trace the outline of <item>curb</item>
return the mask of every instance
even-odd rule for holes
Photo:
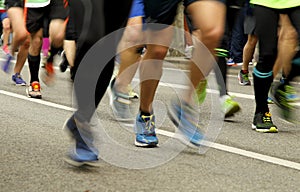
[[[172,68],[183,69],[188,70],[188,66],[189,60],[183,57],[166,57],[164,61],[165,61],[164,64],[165,67]],[[232,75],[237,75],[239,71],[240,71],[242,66],[238,66],[237,65],[233,66],[228,66],[227,69],[227,73]],[[251,73],[253,69],[253,65],[249,65],[249,69],[250,73]]]

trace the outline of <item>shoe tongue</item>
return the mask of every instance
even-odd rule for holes
[[[146,122],[152,119],[153,116],[151,115],[152,116],[148,116],[142,115],[142,119]]]
[[[265,116],[270,117],[271,117],[271,113],[269,112],[265,112]]]

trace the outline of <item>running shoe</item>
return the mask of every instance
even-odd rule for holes
[[[68,61],[65,54],[65,51],[62,51],[61,55],[60,53],[61,59],[61,63],[60,61],[59,67],[61,72],[65,72],[67,69],[69,65]]]
[[[128,86],[128,91],[129,89],[128,93],[129,99],[138,99],[139,97],[138,93],[135,92],[132,87],[130,83]]]
[[[116,120],[121,121],[133,121],[134,119],[134,117],[131,111],[130,104],[131,106],[131,103],[129,95],[119,92],[115,89],[115,80],[116,80],[115,78],[111,81],[110,86],[110,104],[116,119]]]
[[[42,97],[41,93],[40,89],[41,91],[40,83],[36,81],[35,81],[31,83],[26,90],[27,94],[28,97],[32,98],[41,99]]]
[[[287,102],[295,102],[300,100],[300,97],[298,96],[296,91],[293,86],[292,86],[288,84],[286,84],[284,88],[285,88],[285,90]],[[280,84],[285,84],[285,78],[281,77],[280,80]]]
[[[10,53],[8,45],[4,45],[6,46],[2,46],[4,47],[2,48],[4,52],[4,53],[9,54],[10,54]]]
[[[47,63],[48,56],[46,56],[42,55],[41,60],[41,68],[45,68],[45,67]]]
[[[236,65],[235,64],[235,63],[233,59],[229,58],[227,61],[227,65],[230,66]]]
[[[98,150],[94,147],[92,143],[93,141],[91,133],[89,132],[87,127],[83,127],[77,126],[79,124],[85,126],[89,126],[85,123],[80,123],[76,118],[76,121],[73,115],[72,117],[67,120],[63,127],[64,131],[68,134],[71,139],[71,140],[75,142],[75,147],[73,148],[72,146],[72,149],[68,155],[64,160],[71,165],[79,167],[84,165],[97,166],[98,162]]]
[[[3,60],[1,66],[2,70],[6,73],[9,73],[11,70],[12,64],[12,60],[14,60],[14,57],[10,54],[5,54],[4,61]]]
[[[178,137],[177,138],[185,144],[187,144],[190,146],[195,147],[199,147],[201,142],[203,138],[203,135],[200,130],[198,126],[197,116],[198,117],[199,117],[199,113],[191,106],[186,103],[182,102],[181,104],[179,100],[173,100],[169,106],[168,107],[168,114],[171,120],[177,128],[179,133]]]
[[[50,86],[54,84],[55,78],[55,73],[53,65],[53,62],[47,62],[45,66],[44,72],[43,73],[41,77],[44,83],[48,86]]]
[[[135,134],[136,134],[135,145],[139,147],[156,147],[158,144],[158,140],[155,131],[155,117],[153,114],[149,116],[138,114],[136,118],[136,120],[134,128]]]
[[[294,107],[290,104],[289,99],[290,93],[292,88],[288,85],[280,86],[280,83],[273,83],[270,90],[269,95],[270,97],[274,102],[281,110],[281,115],[285,120],[290,121],[291,121],[293,115]]]
[[[20,86],[25,86],[26,84],[26,82],[24,81],[19,73],[15,73],[17,74],[12,75],[12,79],[15,83],[15,85]]]
[[[225,95],[220,97],[221,109],[223,113],[225,116],[225,118],[228,117],[232,116],[239,111],[240,111],[240,107],[238,103],[232,99],[232,97],[228,95]]]
[[[277,127],[273,124],[270,112],[266,112],[264,113],[260,112],[260,113],[255,114],[253,121],[252,128],[258,132],[267,133],[277,133],[278,131]]]
[[[239,84],[244,86],[249,85],[251,85],[251,81],[249,79],[249,73],[247,72],[248,73],[243,73],[241,69],[240,72],[239,71],[238,76]]]
[[[267,103],[270,104],[274,104],[273,100],[271,99],[273,98],[268,97],[267,99]]]

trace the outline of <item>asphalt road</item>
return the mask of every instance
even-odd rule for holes
[[[279,127],[279,134],[269,134],[257,133],[251,129],[254,110],[253,86],[245,87],[238,85],[236,76],[239,67],[230,67],[228,75],[228,88],[231,95],[235,95],[235,100],[240,103],[242,110],[233,117],[224,121],[216,134],[216,140],[204,154],[199,154],[197,149],[189,148],[173,139],[174,126],[166,114],[166,105],[176,90],[181,90],[185,88],[180,77],[183,73],[177,68],[166,62],[162,82],[159,86],[154,104],[157,119],[158,137],[160,141],[160,147],[152,149],[141,149],[134,146],[134,136],[131,124],[123,124],[114,120],[113,114],[109,106],[109,98],[106,94],[97,110],[98,116],[104,131],[111,140],[105,140],[100,148],[101,166],[92,168],[88,167],[76,168],[64,163],[63,158],[69,149],[69,140],[62,130],[63,123],[72,113],[72,84],[70,80],[68,70],[65,74],[56,69],[57,76],[55,86],[47,87],[42,83],[43,100],[27,98],[24,87],[18,87],[13,84],[10,75],[0,72],[0,133],[1,163],[0,168],[1,174],[0,191],[29,192],[37,191],[82,192],[123,191],[217,191],[270,191],[291,192],[300,191],[300,125],[292,125],[278,118],[276,106],[270,105],[274,123]],[[202,121],[204,128],[215,122],[217,126],[221,121],[212,116],[215,104],[212,99],[213,92],[208,91],[207,100],[203,105],[202,116]],[[29,82],[28,68],[26,65],[22,73],[25,80]],[[210,78],[212,83],[214,78],[213,73]],[[138,107],[138,100],[133,106]],[[133,84],[137,83],[136,77]]]

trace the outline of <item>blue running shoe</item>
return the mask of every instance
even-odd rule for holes
[[[227,66],[231,66],[235,65],[235,63],[233,59],[229,58],[227,61]]]
[[[16,86],[25,86],[26,84],[26,82],[24,81],[19,73],[15,73],[17,74],[12,75],[12,79],[15,83]]]
[[[170,105],[168,107],[168,114],[170,118],[175,125],[178,129],[183,137],[179,137],[179,138],[183,143],[187,144],[191,143],[193,147],[199,147],[201,142],[203,138],[203,134],[200,131],[198,127],[198,123],[196,119],[199,115],[196,111],[196,110],[186,103],[182,103],[182,104],[178,101],[172,101]]]
[[[10,54],[5,54],[5,57],[1,67],[2,67],[2,69],[5,73],[9,73],[11,69],[11,61],[14,59],[12,55]]]
[[[92,134],[88,132],[88,129],[84,130],[82,128],[79,132],[79,129],[77,125],[78,123],[82,125],[85,123],[81,123],[75,119],[73,115],[71,118],[67,120],[63,128],[68,134],[69,135],[71,139],[75,141],[75,147],[65,159],[66,162],[74,166],[80,166],[84,165],[97,166],[98,160],[98,150],[94,148],[93,144],[93,140],[91,135]]]
[[[135,144],[136,146],[141,147],[156,147],[158,144],[158,140],[156,136],[155,129],[155,117],[154,115],[146,116],[138,114],[136,118],[135,126],[134,127],[136,135]]]
[[[274,102],[271,97],[268,97],[267,99],[267,103],[270,104],[274,104]]]

